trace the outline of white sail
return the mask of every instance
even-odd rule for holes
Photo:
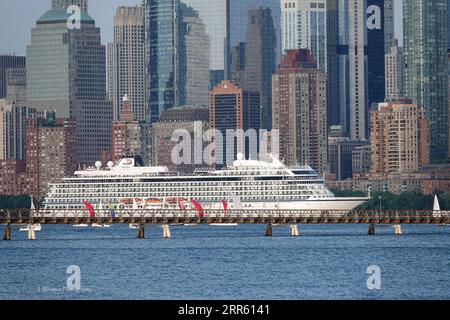
[[[439,201],[437,195],[435,195],[433,210],[435,212],[439,212],[441,211]]]
[[[33,196],[32,195],[30,196],[31,200],[31,207],[30,207],[33,212],[35,211],[35,207],[33,199]]]
[[[138,208],[138,205],[135,198],[133,198],[133,205],[132,209],[135,210],[139,209]]]

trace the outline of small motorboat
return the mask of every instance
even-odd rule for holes
[[[130,223],[129,226],[130,229],[139,229],[140,227],[140,225],[135,223],[133,224],[134,223]]]
[[[20,232],[28,232],[29,229],[31,225],[25,225],[20,228]],[[41,224],[34,224],[32,225],[35,232],[36,231],[41,231],[42,227],[41,228]]]
[[[112,225],[105,224],[101,224],[93,223],[92,226],[92,228],[110,228],[111,226]]]
[[[208,225],[211,225],[209,226],[220,227],[237,227],[238,225],[238,223],[212,223]]]
[[[72,226],[75,228],[84,228],[88,227],[88,224],[77,224]]]

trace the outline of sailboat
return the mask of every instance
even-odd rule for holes
[[[33,226],[34,231],[41,231],[42,229],[41,224],[35,224],[31,225],[25,225],[20,228],[20,232],[27,232],[31,226],[32,228]],[[30,211],[30,215],[34,216],[36,211],[35,204],[34,206],[33,196],[30,196],[31,202]]]
[[[441,218],[441,211],[439,201],[437,195],[435,195],[433,209],[433,217],[436,218]],[[440,224],[437,226],[446,226],[446,224]]]
[[[106,224],[101,224],[93,223],[92,226],[94,228],[110,228],[111,226],[112,225]],[[103,209],[103,205],[101,201],[100,202],[97,208],[100,215],[101,215],[104,208]]]
[[[237,227],[238,225],[238,223],[211,223],[210,226],[217,227]],[[240,200],[237,196],[233,195],[232,197],[233,203],[233,208],[236,209],[242,209],[242,204]],[[228,203],[224,198],[221,202],[223,206],[225,214],[226,216],[228,213]]]
[[[75,228],[84,228],[88,227],[88,224],[76,224],[72,226]],[[67,210],[69,209],[67,205]]]
[[[138,205],[136,200],[137,199],[133,198],[133,205],[132,207],[133,213],[136,213],[138,209]],[[140,225],[136,223],[130,223],[129,226],[130,229],[139,229],[140,227]]]

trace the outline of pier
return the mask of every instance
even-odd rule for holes
[[[226,214],[223,210],[205,210],[201,212],[190,210],[186,211],[172,210],[147,210],[139,209],[133,210],[129,209],[119,210],[97,210],[97,215],[93,217],[86,216],[86,210],[45,210],[13,209],[9,210],[0,210],[0,224],[4,225],[3,234],[3,240],[11,240],[12,236],[11,225],[28,225],[28,237],[31,241],[36,239],[36,233],[33,228],[33,224],[50,225],[73,224],[99,225],[130,224],[139,225],[137,238],[145,238],[145,225],[161,225],[163,230],[163,238],[171,238],[170,226],[174,225],[211,224],[217,225],[238,224],[257,224],[266,226],[265,236],[270,237],[273,233],[273,226],[282,225],[290,226],[291,236],[295,237],[300,236],[299,225],[314,224],[355,224],[368,225],[368,235],[376,235],[376,225],[391,225],[395,235],[402,235],[401,225],[422,224],[446,225],[450,224],[450,212],[422,211],[407,210],[403,211],[383,211],[375,210],[346,212],[342,211],[256,210],[227,210]]]

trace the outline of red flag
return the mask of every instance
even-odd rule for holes
[[[227,212],[228,208],[228,203],[223,199],[222,198],[221,202],[224,208],[225,216],[228,215],[228,210]]]
[[[200,203],[199,203],[196,201],[192,199],[191,202],[195,208],[198,212],[199,213],[199,217],[202,218],[204,217],[204,210]]]
[[[89,202],[85,201],[83,201],[83,205],[88,209],[91,218],[95,217],[95,211],[93,207]]]
[[[180,210],[181,211],[186,211],[186,207],[184,203],[184,200],[182,199],[180,199],[178,203]]]

